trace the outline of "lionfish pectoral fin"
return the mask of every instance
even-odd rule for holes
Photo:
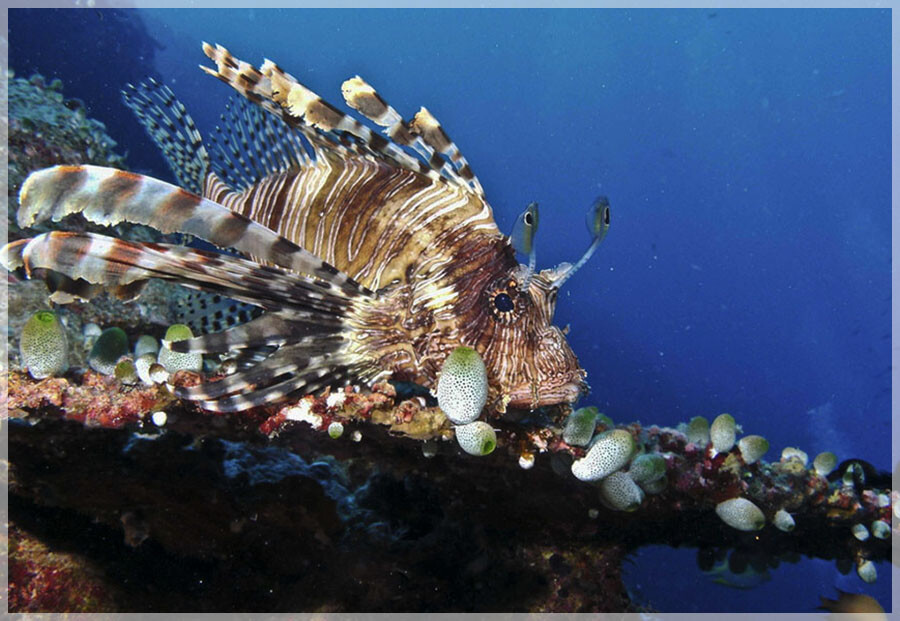
[[[263,363],[245,372],[233,375],[217,382],[210,382],[193,387],[176,389],[176,395],[186,399],[199,401],[202,408],[210,411],[227,412],[239,411],[270,404],[290,397],[316,393],[327,387],[349,385],[356,375],[346,367],[339,356],[333,360],[321,361],[318,366],[304,366],[295,362],[274,359],[269,368],[256,371]]]
[[[26,180],[20,192],[19,225],[24,228],[50,219],[56,221],[69,214],[80,213],[94,223],[111,226],[123,222],[143,224],[166,233],[180,233],[192,235],[223,248],[230,248],[273,264],[314,278],[328,288],[336,288],[351,294],[359,292],[371,293],[348,276],[282,236],[244,216],[221,205],[154,178],[125,172],[110,168],[84,165],[80,166],[57,166],[32,173]]]
[[[364,377],[369,363],[349,348],[351,328],[344,320],[353,311],[354,297],[342,291],[329,292],[306,276],[257,264],[238,257],[166,245],[130,242],[92,233],[49,232],[31,239],[14,242],[0,250],[0,258],[8,268],[22,267],[31,277],[62,278],[66,289],[76,291],[73,283],[90,288],[139,289],[151,278],[168,279],[197,289],[213,291],[266,308],[270,312],[250,322],[222,332],[165,344],[175,351],[201,352],[279,347],[270,356],[253,367],[218,382],[210,382],[188,389],[177,389],[184,398],[202,401],[202,407],[216,411],[236,411],[270,403],[302,391],[313,392]]]
[[[306,347],[307,352],[311,352],[331,338],[339,338],[345,326],[339,314],[320,316],[314,313],[298,313],[294,310],[285,312],[269,312],[244,324],[238,325],[223,331],[203,335],[189,339],[172,342],[164,341],[164,345],[173,351],[181,353],[222,353],[255,348],[301,344]]]

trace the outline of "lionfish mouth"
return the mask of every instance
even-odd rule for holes
[[[586,391],[586,386],[582,380],[571,382],[552,387],[540,386],[536,390],[530,385],[521,386],[511,392],[508,407],[519,409],[535,409],[539,407],[567,403],[572,403],[578,400],[579,396]]]

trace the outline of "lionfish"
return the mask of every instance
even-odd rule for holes
[[[177,352],[262,352],[252,363],[221,379],[177,389],[177,395],[213,411],[237,411],[346,385],[396,379],[434,387],[445,356],[462,344],[476,349],[485,361],[489,382],[489,406],[499,412],[575,401],[586,388],[585,374],[561,330],[551,324],[560,287],[589,257],[609,227],[609,202],[599,198],[589,215],[592,244],[579,262],[536,272],[533,241],[538,222],[537,204],[527,206],[510,237],[499,232],[479,180],[440,124],[424,107],[408,122],[358,75],[342,84],[345,103],[385,130],[386,137],[331,105],[267,59],[259,69],[232,56],[224,47],[202,44],[216,68],[200,66],[244,97],[229,107],[216,141],[219,157],[213,162],[192,119],[170,89],[153,80],[124,91],[125,100],[163,151],[181,186],[116,169],[86,165],[53,167],[32,173],[21,188],[18,221],[24,227],[78,213],[96,224],[137,223],[198,238],[232,254],[173,244],[128,241],[94,233],[55,231],[12,242],[1,253],[7,269],[23,268],[27,277],[45,279],[55,303],[91,298],[105,288],[126,301],[137,297],[150,278],[163,279],[258,307],[262,312],[246,323],[165,345]],[[529,255],[529,265],[518,264],[516,251]]]

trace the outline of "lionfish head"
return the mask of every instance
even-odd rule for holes
[[[533,203],[520,215],[511,237],[511,243],[518,252],[529,256],[529,265],[519,265],[503,278],[497,280],[486,290],[486,300],[496,321],[492,341],[500,344],[505,351],[487,361],[489,371],[505,389],[507,405],[514,408],[535,408],[547,405],[574,402],[588,388],[585,381],[586,373],[581,367],[562,330],[552,324],[559,289],[589,258],[604,237],[609,227],[609,202],[604,196],[595,201],[588,215],[588,227],[592,237],[591,245],[576,264],[563,263],[552,269],[534,272],[535,259],[533,242],[538,223],[537,204]]]

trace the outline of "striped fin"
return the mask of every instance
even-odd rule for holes
[[[217,294],[212,294],[200,291],[186,291],[181,295],[177,295],[170,298],[170,310],[175,322],[188,325],[194,334],[207,334],[213,332],[219,332],[235,325],[246,323],[259,315],[260,311],[258,307],[233,300]]]
[[[307,370],[297,376],[287,373],[282,375],[281,380],[263,387],[254,387],[241,393],[201,401],[201,407],[207,410],[221,412],[234,412],[270,404],[295,396],[317,393],[325,388],[351,384],[354,376],[346,367],[338,365],[332,361],[327,361],[327,366],[321,366]],[[195,395],[187,393],[185,388],[176,388],[175,394],[179,397],[198,400],[203,398],[203,391],[195,391]],[[211,382],[200,385],[206,389],[213,386],[218,382]]]
[[[23,243],[15,242],[0,250],[0,257],[8,268],[22,266],[31,278],[59,274],[69,282],[118,288],[142,286],[151,277],[174,280],[183,285],[212,291],[258,304],[273,312],[227,331],[166,344],[176,351],[258,350],[264,346],[281,346],[266,359],[254,366],[217,382],[210,382],[189,388],[175,388],[179,397],[202,402],[201,407],[213,411],[230,412],[268,404],[300,392],[310,393],[370,376],[373,372],[371,362],[357,354],[347,336],[350,330],[344,320],[352,311],[350,303],[341,292],[319,293],[306,287],[312,281],[303,276],[274,268],[258,266],[242,258],[158,244],[129,242],[91,233],[50,232],[40,235]],[[291,283],[299,286],[292,291]]]
[[[211,142],[216,144],[219,156],[211,166],[220,179],[236,190],[246,189],[264,177],[311,164],[311,159],[297,132],[291,129],[243,98],[232,99],[226,105],[226,111],[221,117],[222,125],[216,127],[216,133]]]
[[[385,127],[384,133],[398,144],[411,147],[433,168],[458,185],[464,185],[483,198],[484,194],[482,186],[465,159],[438,122],[423,106],[411,122],[406,122],[375,90],[358,75],[342,83],[342,92],[346,103],[377,124]],[[447,156],[450,162],[445,161],[439,154]]]
[[[313,279],[273,267],[263,266],[238,257],[168,245],[125,241],[97,234],[54,231],[31,238],[24,247],[19,244],[7,246],[0,256],[9,270],[21,264],[29,277],[44,276],[46,270],[60,273],[72,280],[132,291],[142,282],[152,278],[173,280],[187,287],[211,291],[273,311],[288,309],[297,320],[333,326],[340,324],[340,317],[350,309],[352,297],[341,291],[323,289]]]
[[[268,346],[281,346],[288,344],[304,343],[310,346],[316,345],[324,337],[339,333],[344,327],[343,322],[338,319],[332,322],[303,321],[296,313],[286,313],[270,312],[248,322],[220,332],[212,333],[184,340],[165,343],[172,351],[184,353],[222,353],[237,350],[258,348]]]
[[[182,233],[196,236],[220,247],[230,248],[315,279],[316,284],[323,288],[336,287],[349,294],[372,294],[348,276],[275,232],[211,200],[202,198],[163,181],[110,168],[91,166],[57,166],[32,173],[23,184],[20,194],[19,225],[24,228],[50,219],[57,221],[71,213],[82,213],[89,221],[109,226],[124,222],[144,224],[166,233]]]
[[[200,133],[184,106],[175,96],[169,87],[149,77],[148,81],[135,86],[128,84],[122,92],[125,103],[135,114],[150,136],[162,151],[180,186],[195,194],[200,192],[210,164],[208,154],[203,144]]]
[[[331,144],[338,143],[356,152],[370,153],[408,170],[422,174],[433,180],[445,180],[438,170],[433,169],[429,161],[421,161],[411,156],[396,144],[382,137],[352,117],[341,112],[269,60],[265,60],[260,70],[235,58],[222,46],[213,47],[204,42],[203,49],[207,56],[216,63],[216,69],[200,66],[204,71],[226,83],[252,102],[274,113],[291,126],[302,130],[305,136],[313,142],[318,154],[322,147],[321,141],[316,141],[310,129],[330,139]],[[356,142],[346,140],[347,135],[354,137]]]
[[[294,345],[285,347],[248,370],[230,375],[220,380],[188,388],[182,388],[180,396],[193,400],[214,400],[239,392],[245,395],[252,390],[276,383],[278,379],[289,374],[293,376],[304,375],[317,381],[327,373],[329,368],[334,368],[336,361],[344,360],[340,353],[341,343],[333,341],[327,353],[311,357],[304,345]]]

